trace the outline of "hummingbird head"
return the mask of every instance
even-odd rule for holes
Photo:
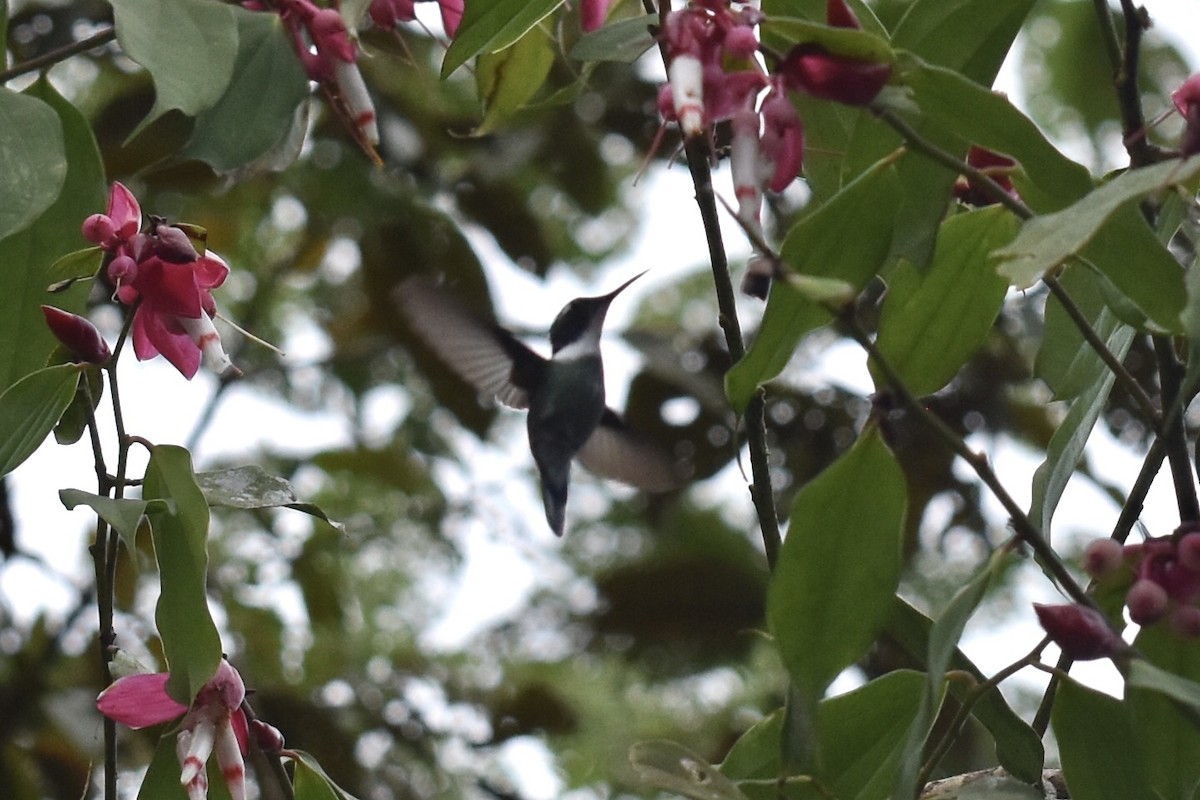
[[[610,293],[601,296],[576,298],[564,306],[552,324],[549,333],[553,353],[557,353],[572,344],[579,343],[591,347],[598,346],[599,338],[608,307],[616,296],[646,272],[642,271]]]

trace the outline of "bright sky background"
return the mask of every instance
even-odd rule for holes
[[[487,268],[501,319],[534,329],[547,327],[560,306],[574,296],[607,292],[641,269],[652,269],[613,305],[607,330],[620,330],[629,321],[638,299],[706,263],[707,251],[686,168],[654,169],[630,190],[645,221],[625,256],[615,259],[589,283],[560,266],[543,282],[513,266],[485,236],[472,239]],[[466,435],[457,442],[475,482],[505,484],[520,506],[526,530],[499,536],[480,521],[454,532],[467,555],[456,585],[445,589],[449,598],[444,616],[423,635],[433,647],[455,649],[485,628],[516,613],[534,590],[564,581],[561,571],[545,570],[545,554],[562,546],[545,525],[536,487],[524,478],[529,458],[522,425],[500,425],[497,440],[484,443]],[[92,528],[88,512],[67,512],[56,497],[58,488],[95,489],[87,441],[63,448],[50,440],[9,478],[21,548],[42,563],[18,557],[0,565],[0,595],[24,622],[43,612],[57,619],[75,604],[80,586],[92,577],[85,547]],[[351,424],[335,410],[309,413],[285,405],[245,384],[231,389],[194,453],[199,464],[267,449],[302,454],[351,442]],[[184,443],[217,382],[205,372],[189,383],[162,360],[141,363],[126,357],[121,364],[122,395],[131,432],[157,443]],[[1030,614],[999,629],[990,621],[978,621],[969,628],[964,647],[984,672],[997,670],[1034,645],[1041,635]],[[1055,517],[1059,532],[1083,529],[1091,536],[1107,534],[1118,510],[1088,484],[1073,480]],[[1194,0],[1146,0],[1158,32],[1185,48],[1194,69],[1200,62],[1200,10]],[[535,798],[561,797],[561,785],[541,744],[533,740],[514,740],[502,756],[519,773],[524,796]],[[988,452],[1013,496],[1027,508],[1032,476],[1040,461],[1034,454],[1006,440],[976,440],[971,445]],[[829,381],[864,392],[871,389],[862,353],[851,345],[838,345],[807,369]],[[1088,450],[1094,470],[1117,485],[1129,486],[1140,461],[1099,429]],[[317,362],[329,348],[320,330],[306,320],[298,320],[284,347],[293,363]],[[408,407],[402,389],[379,389],[368,398],[371,428],[382,436]],[[621,398],[635,367],[630,350],[609,335],[606,345],[610,397]],[[1174,496],[1163,480],[1152,490],[1143,519],[1156,534],[1168,531],[1176,525]],[[746,505],[747,519],[752,514],[739,474],[732,468],[705,483],[700,492]],[[585,478],[576,471],[569,515],[586,511],[605,491],[627,491]],[[1021,601],[1057,602],[1059,598],[1033,566]],[[1078,665],[1073,673],[1119,692],[1116,672],[1105,662],[1090,669]],[[723,215],[724,234],[735,265],[748,253],[741,232]],[[466,472],[449,466],[437,475],[451,492],[471,490]],[[744,300],[743,327],[753,330],[761,305]],[[731,196],[727,168],[713,176],[718,192]],[[1008,64],[998,84],[1020,99]],[[1041,676],[1021,674],[1023,685],[1040,686]],[[104,402],[100,429],[112,430]],[[993,518],[1003,525],[1004,513],[993,504]]]

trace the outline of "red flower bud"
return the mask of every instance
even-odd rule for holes
[[[1200,636],[1200,608],[1190,605],[1180,605],[1172,610],[1169,619],[1170,628],[1181,636],[1192,638]]]
[[[282,733],[274,726],[256,719],[249,722],[249,728],[259,748],[266,754],[278,754],[283,748],[285,743]]]
[[[159,225],[155,232],[154,253],[164,261],[171,263],[186,264],[194,262],[198,259],[199,255],[187,234],[179,228],[167,225]]]
[[[890,78],[892,67],[887,63],[866,61],[828,52],[821,45],[803,44],[793,48],[783,62],[781,71],[789,87],[803,91],[817,98],[836,101],[849,105],[865,105],[876,97]]]
[[[1192,532],[1182,536],[1177,545],[1177,556],[1179,563],[1192,572],[1200,573],[1200,532]]]
[[[1035,603],[1034,608],[1040,623],[1050,637],[1062,650],[1065,655],[1076,660],[1092,660],[1115,655],[1125,649],[1125,643],[1109,625],[1103,616],[1097,610],[1081,604],[1061,605],[1044,605]]]
[[[1132,620],[1139,625],[1148,625],[1157,622],[1166,612],[1169,602],[1169,597],[1165,589],[1158,583],[1150,579],[1143,578],[1135,582],[1126,595],[1126,603]]]
[[[48,326],[57,339],[80,361],[95,364],[103,364],[110,358],[111,352],[107,343],[93,324],[85,318],[48,305],[41,305]]]
[[[137,264],[132,257],[125,255],[114,258],[108,267],[107,273],[110,280],[115,284],[128,284],[136,281],[138,271]]]
[[[726,35],[722,45],[725,53],[736,59],[749,59],[757,52],[759,43],[756,35],[750,27],[740,25],[732,27]]]
[[[835,27],[860,29],[861,25],[856,16],[846,3],[845,0],[827,0],[827,23],[831,26]]]
[[[1105,538],[1094,541],[1087,548],[1084,555],[1084,569],[1089,576],[1095,579],[1102,579],[1114,573],[1122,566],[1124,558],[1124,549],[1121,544],[1112,539]]]
[[[90,216],[83,222],[82,233],[85,239],[95,244],[104,246],[115,238],[116,227],[112,219],[105,214],[96,213]]]
[[[581,28],[584,32],[594,31],[602,26],[609,9],[609,0],[582,0],[580,6]]]

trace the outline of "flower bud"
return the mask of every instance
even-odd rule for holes
[[[331,55],[342,62],[354,62],[356,58],[355,47],[349,36],[341,15],[336,9],[324,8],[317,11],[307,24],[314,43],[320,53]]]
[[[827,0],[827,23],[833,27],[860,29],[861,25],[855,14],[849,7],[844,0]]]
[[[137,278],[138,270],[137,264],[134,259],[127,255],[121,255],[113,259],[108,266],[107,273],[110,280],[118,286],[134,282]]]
[[[85,239],[97,245],[108,246],[114,241],[116,233],[116,226],[112,219],[105,214],[96,213],[90,216],[85,220],[82,226],[82,233]]]
[[[1126,595],[1126,603],[1132,620],[1139,625],[1147,625],[1152,624],[1162,618],[1166,611],[1169,603],[1169,597],[1165,589],[1155,581],[1143,578],[1135,582]]]
[[[608,11],[610,0],[581,0],[580,8],[581,28],[584,32],[594,31],[602,26]]]
[[[756,35],[750,27],[740,25],[732,27],[726,35],[722,45],[726,54],[735,59],[749,59],[757,52],[759,43]]]
[[[155,232],[154,252],[162,260],[169,263],[185,264],[194,262],[198,259],[199,255],[187,234],[182,230],[176,227],[167,225],[159,225]]]
[[[889,63],[866,61],[832,53],[815,44],[801,44],[793,48],[781,66],[781,71],[790,88],[801,90],[812,96],[845,104],[859,106],[868,104],[876,97],[889,80],[892,68]]]
[[[256,743],[263,752],[270,755],[278,754],[283,749],[285,742],[282,733],[274,726],[257,719],[250,721],[249,728]]]
[[[1200,573],[1200,532],[1192,532],[1182,536],[1177,545],[1177,559],[1182,566],[1195,573]]]
[[[41,305],[48,326],[57,339],[80,361],[95,364],[103,364],[109,360],[111,352],[107,343],[93,324],[85,318],[48,305]]]
[[[1065,655],[1075,660],[1092,660],[1115,655],[1125,649],[1125,644],[1100,613],[1094,609],[1081,604],[1061,605],[1044,605],[1035,603],[1034,608],[1040,623],[1050,637],[1061,649]]]
[[[1084,569],[1089,576],[1098,580],[1102,579],[1116,572],[1122,566],[1124,557],[1124,549],[1121,544],[1112,539],[1105,538],[1094,541],[1087,548],[1084,555]]]

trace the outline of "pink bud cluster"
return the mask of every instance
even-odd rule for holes
[[[373,23],[382,29],[391,29],[404,22],[411,22],[415,20],[415,3],[433,0],[371,0],[368,13]],[[464,12],[464,0],[437,0],[446,34],[451,38],[455,37]]]
[[[891,64],[864,61],[830,53],[815,45],[800,45],[785,57],[774,74],[768,72],[757,58],[759,45],[756,28],[765,18],[760,10],[746,4],[736,8],[732,0],[692,0],[686,8],[667,13],[661,35],[668,56],[668,83],[659,91],[658,106],[664,120],[678,122],[686,139],[701,136],[716,122],[731,121],[730,161],[740,221],[760,236],[763,191],[781,192],[802,173],[804,136],[802,121],[787,93],[793,90],[844,103],[862,105],[872,101],[890,78]],[[754,255],[743,290],[764,298],[769,281],[770,266],[762,253]],[[827,23],[834,27],[860,28],[860,23],[843,0],[827,0]]]
[[[356,134],[372,148],[379,143],[379,139],[375,108],[357,63],[358,51],[339,10],[319,7],[309,0],[275,0],[272,7],[277,10],[290,35],[293,46],[310,79],[319,83],[345,104],[345,110]],[[245,0],[243,5],[252,10],[268,10],[261,0]]]
[[[1096,581],[1132,580],[1124,599],[1131,620],[1140,625],[1150,625],[1166,619],[1172,630],[1183,636],[1200,638],[1200,526],[1192,525],[1177,530],[1174,536],[1148,539],[1144,542],[1124,546],[1110,539],[1094,541],[1085,552],[1084,568]]]
[[[121,183],[112,184],[106,213],[90,215],[82,225],[83,236],[106,251],[107,275],[115,287],[115,299],[128,306],[135,306],[132,334],[135,353],[141,361],[161,354],[189,380],[197,371],[202,360],[218,374],[238,374],[225,351],[211,318],[217,313],[212,291],[224,282],[230,270],[223,260],[210,252],[200,256],[186,231],[152,215],[144,233],[140,206],[134,195]],[[61,338],[65,327],[60,317],[51,327]]]
[[[1185,121],[1185,129],[1180,147],[1182,155],[1186,157],[1200,152],[1200,73],[1188,78],[1172,95],[1173,104]]]

